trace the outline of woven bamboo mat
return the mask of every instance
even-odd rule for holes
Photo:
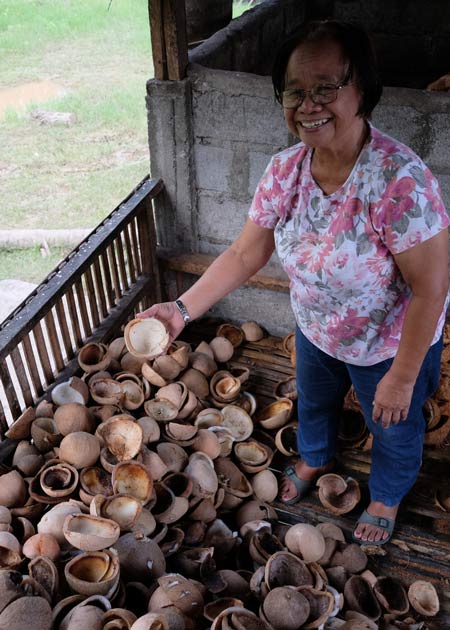
[[[394,535],[390,543],[380,548],[369,548],[370,564],[375,573],[397,576],[407,585],[418,579],[430,580],[436,587],[441,600],[441,611],[438,617],[427,623],[429,628],[450,628],[450,512],[443,511],[435,502],[436,490],[450,478],[450,450],[446,437],[440,446],[425,447],[422,469],[416,484],[404,501],[400,510]],[[341,526],[350,541],[352,529],[359,514],[369,502],[367,484],[370,467],[370,451],[362,448],[348,448],[349,440],[341,441],[341,448],[338,454],[338,472],[344,476],[350,476],[357,479],[361,486],[362,498],[360,504],[350,513],[343,516],[334,516],[321,505],[316,491],[296,505],[290,507],[274,501],[280,520],[285,523],[306,522],[315,523],[329,521]],[[263,406],[275,399],[275,385],[295,374],[290,359],[283,349],[283,339],[269,335],[259,342],[245,342],[237,348],[229,366],[250,368],[250,378],[244,388],[254,394],[259,405]],[[206,319],[187,327],[183,338],[193,344],[212,339],[220,321]],[[270,467],[277,473],[286,465],[288,459],[278,453]],[[341,422],[353,421],[348,412],[344,412]],[[443,375],[446,379],[447,366],[446,361],[443,365]]]

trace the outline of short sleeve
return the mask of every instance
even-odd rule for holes
[[[388,168],[382,176],[389,179],[379,201],[374,204],[373,226],[379,231],[386,246],[393,254],[401,253],[420,243],[424,242],[449,226],[450,220],[443,203],[438,182],[431,172],[421,160],[410,160],[399,168],[391,178]]]
[[[273,229],[278,222],[279,218],[276,208],[276,203],[275,184],[276,176],[274,172],[274,158],[272,158],[269,163],[262,177],[259,182],[256,190],[253,199],[248,215],[252,221],[261,227]]]

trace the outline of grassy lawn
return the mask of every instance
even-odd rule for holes
[[[0,92],[32,82],[50,82],[58,91],[58,95],[44,102],[30,102],[21,110],[7,109],[4,117],[0,117],[0,131],[2,150],[0,157],[0,191],[2,202],[0,229],[25,228],[62,228],[95,227],[149,171],[149,156],[145,100],[146,81],[153,76],[147,0],[0,0],[0,55],[1,61]],[[59,261],[53,257],[41,258],[36,248],[23,253],[0,251],[0,279],[18,276],[17,268],[25,269],[23,280],[38,281]],[[41,124],[29,116],[37,108],[57,112],[71,112],[77,118],[72,126]],[[235,0],[234,17],[241,15],[249,6],[244,0]]]

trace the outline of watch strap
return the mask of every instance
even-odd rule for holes
[[[185,324],[190,323],[191,319],[187,310],[183,302],[179,299],[177,299],[176,301],[175,299],[175,304],[180,312],[185,323]]]

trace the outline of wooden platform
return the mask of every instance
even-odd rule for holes
[[[441,611],[437,617],[427,621],[427,627],[435,629],[450,628],[450,513],[442,511],[434,503],[435,490],[443,479],[448,479],[450,468],[450,449],[444,448],[425,448],[422,470],[415,486],[403,503],[398,517],[395,532],[391,542],[383,547],[368,549],[369,567],[377,574],[398,576],[407,586],[418,579],[430,580],[435,586],[441,599]],[[369,502],[367,486],[370,463],[370,452],[355,449],[339,451],[338,458],[340,473],[352,476],[360,482],[363,496],[359,506],[352,512],[342,517],[333,516],[319,503],[317,490],[297,505],[287,506],[278,502],[274,503],[281,522],[289,523],[302,522],[315,523],[329,521],[341,526],[349,540],[357,517]],[[247,366],[252,370],[246,389],[255,395],[261,406],[273,400],[276,383],[294,374],[289,358],[283,350],[281,338],[268,337],[257,343],[247,342],[238,348],[230,364],[234,366]],[[213,337],[217,321],[204,321],[188,326],[183,337],[192,343],[197,343],[203,339],[209,340]],[[278,457],[271,467],[278,473],[286,461]]]

